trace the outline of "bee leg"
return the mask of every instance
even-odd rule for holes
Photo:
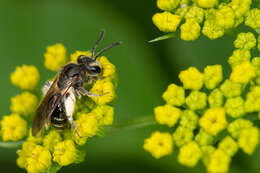
[[[43,95],[47,95],[46,94],[51,86],[53,82],[48,80],[47,80],[42,88],[42,91]]]
[[[97,97],[102,96],[107,93],[101,94],[95,94],[88,91],[81,87],[78,87],[77,89],[82,95],[90,97]]]
[[[74,90],[75,94],[78,99],[81,99],[81,95],[79,91],[78,90]]]
[[[104,79],[104,77],[102,77],[90,76],[89,78],[88,76],[87,82],[88,84],[92,84],[93,82],[94,81]]]

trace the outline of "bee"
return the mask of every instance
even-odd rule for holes
[[[95,55],[95,51],[98,45],[104,37],[104,30],[102,30],[100,35],[96,43],[91,51],[91,56],[82,55],[78,56],[76,63],[70,63],[66,65],[59,69],[58,73],[54,82],[48,81],[45,84],[42,89],[43,95],[44,93],[44,98],[36,111],[32,124],[32,135],[35,136],[40,132],[43,127],[50,125],[59,130],[64,130],[68,121],[78,135],[80,137],[81,137],[76,128],[73,119],[74,105],[75,107],[76,97],[81,98],[81,95],[91,97],[96,97],[101,96],[91,93],[83,88],[83,84],[86,83],[90,84],[97,80],[103,78],[100,75],[103,69],[97,59],[102,54],[109,49],[122,43],[120,42],[116,42],[106,47],[96,54]]]

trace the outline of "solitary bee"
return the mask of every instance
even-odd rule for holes
[[[77,58],[77,63],[70,63],[62,67],[59,71],[54,82],[47,81],[44,86],[42,90],[45,96],[43,100],[39,106],[35,114],[32,125],[32,135],[36,136],[44,125],[51,124],[55,128],[60,130],[64,130],[67,120],[68,120],[71,125],[78,135],[80,136],[76,128],[73,120],[73,116],[74,108],[76,100],[76,96],[80,98],[82,95],[92,97],[96,97],[101,96],[91,93],[83,88],[83,85],[86,81],[89,85],[94,81],[100,79],[99,75],[103,69],[97,59],[103,53],[109,49],[117,45],[121,44],[121,42],[116,42],[105,48],[96,54],[95,53],[96,48],[103,38],[104,34],[103,29],[98,39],[91,51],[92,55],[91,56],[81,55]]]

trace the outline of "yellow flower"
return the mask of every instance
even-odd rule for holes
[[[183,111],[182,111],[180,123],[181,126],[189,129],[193,130],[197,127],[198,119],[199,119],[197,115],[193,112],[195,111],[189,110],[185,110]]]
[[[152,133],[151,137],[145,139],[143,146],[144,150],[145,150],[151,153],[154,158],[158,159],[164,156],[168,155],[172,153],[173,147],[172,136],[168,133],[164,133],[157,131]]]
[[[220,89],[215,89],[209,94],[208,99],[208,100],[210,107],[211,108],[222,107],[224,101],[224,97],[222,91],[221,93]]]
[[[239,65],[244,62],[249,61],[250,61],[251,55],[250,51],[246,49],[236,49],[235,51],[234,49],[232,56],[229,57],[228,62],[231,66],[232,67],[237,66],[235,65]]]
[[[103,56],[99,58],[98,59],[99,63],[100,62],[102,69],[102,77],[112,79],[115,77],[116,70],[114,65],[104,56]]]
[[[30,141],[25,141],[22,145],[22,149],[17,151],[18,157],[16,161],[18,166],[22,168],[25,168],[26,166],[26,160],[30,155],[31,157],[32,151],[36,146],[36,145],[34,142]]]
[[[5,141],[17,141],[21,139],[26,135],[27,129],[27,122],[21,118],[18,114],[14,113],[7,116],[3,116],[2,118],[1,125],[1,132],[2,140]]]
[[[214,137],[205,131],[206,130],[200,129],[199,133],[196,135],[195,139],[198,144],[202,146],[210,145],[213,141],[214,138],[212,138]]]
[[[167,11],[170,11],[176,8],[179,4],[180,0],[157,0],[157,5],[159,9]]]
[[[167,103],[174,106],[179,106],[183,105],[183,104],[185,101],[185,92],[183,88],[174,84],[170,84],[167,89],[163,94],[162,96],[163,98],[166,102]]]
[[[100,95],[100,96],[95,97],[91,97],[91,99],[95,101],[98,105],[102,105],[111,102],[115,97],[115,92],[113,83],[105,79],[101,80],[96,81],[90,91],[92,93]]]
[[[179,78],[183,84],[184,88],[187,89],[198,90],[202,88],[203,84],[203,78],[204,78],[203,74],[198,71],[197,68],[193,67],[191,67],[186,70],[180,72],[179,77]]]
[[[260,57],[255,57],[251,60],[253,61],[251,62],[254,67],[255,67],[256,71],[256,76],[259,77],[260,75]]]
[[[259,52],[260,50],[260,34],[258,37],[258,41],[257,48]]]
[[[66,49],[62,44],[58,43],[57,44],[50,46],[47,47],[47,51],[44,55],[45,60],[44,64],[46,68],[52,71],[56,71],[68,62],[67,61]]]
[[[229,157],[225,152],[220,149],[216,149],[212,154],[210,157],[209,163],[208,163],[207,167],[207,171],[211,173],[224,173],[229,171],[229,165],[231,161],[230,155]]]
[[[192,91],[186,99],[186,103],[191,110],[203,109],[204,108],[207,106],[207,95],[205,93],[197,91]]]
[[[247,33],[241,32],[243,33],[239,33],[236,40],[234,42],[234,46],[239,49],[251,49],[255,47],[256,45],[256,39],[253,33],[249,32]]]
[[[202,128],[207,132],[212,135],[215,136],[226,127],[227,123],[225,114],[225,110],[222,108],[211,108],[206,110],[201,118],[200,117],[199,123]]]
[[[243,119],[238,119],[230,123],[228,127],[228,132],[233,136],[231,137],[238,138],[242,130],[253,127],[253,125],[251,121]]]
[[[59,132],[55,131],[57,130],[53,130],[49,132],[49,134],[44,137],[43,142],[43,146],[49,150],[49,151],[53,152],[54,148],[55,145],[62,140],[61,136],[60,136]]]
[[[246,153],[250,155],[254,152],[259,143],[259,129],[256,127],[250,127],[242,130],[239,135],[238,142],[239,147]]]
[[[252,88],[251,91],[248,92],[246,97],[245,106],[245,111],[248,112],[260,111],[260,86],[256,86]]]
[[[202,156],[202,161],[205,166],[207,166],[209,164],[210,160],[210,158],[213,152],[216,150],[214,146],[210,145],[203,145],[205,146],[201,146]]]
[[[24,115],[28,115],[33,113],[36,109],[38,104],[38,100],[36,96],[33,94],[29,92],[23,92],[21,94],[11,98],[11,104],[10,108],[12,112]]]
[[[162,13],[156,13],[152,18],[153,22],[158,29],[163,32],[175,32],[179,25],[181,21],[181,17],[177,15],[171,14],[173,13],[167,12],[166,11]]]
[[[252,2],[252,0],[232,0],[229,5],[231,6],[235,13],[237,19],[238,18],[239,18],[246,14],[249,10]]]
[[[70,165],[72,163],[76,160],[77,156],[77,152],[78,152],[74,143],[72,140],[66,139],[68,140],[65,140],[56,144],[54,148],[53,156],[53,160],[59,164],[59,165],[64,166]]]
[[[154,109],[155,117],[156,121],[160,124],[165,124],[169,126],[170,127],[174,126],[177,122],[179,118],[181,113],[180,109],[177,108],[167,104],[163,106],[159,106]]]
[[[96,107],[92,112],[97,118],[99,125],[111,125],[113,124],[114,116],[114,108],[110,106],[106,105],[100,105]]]
[[[254,29],[260,28],[260,10],[257,8],[253,8],[255,9],[250,10],[245,20],[245,25],[246,25]]]
[[[227,136],[221,140],[218,145],[218,148],[225,152],[225,153],[231,157],[235,155],[238,150],[238,145],[235,140],[231,137],[229,136]]]
[[[175,131],[173,134],[173,140],[176,145],[176,146],[180,147],[190,142],[191,141],[192,141],[194,134],[193,136],[193,132],[192,129],[187,128],[185,127],[179,126]]]
[[[180,148],[180,151],[178,155],[178,162],[186,166],[193,167],[197,164],[200,159],[202,155],[202,153],[200,149],[198,144],[195,142],[193,141],[185,145]]]
[[[242,85],[238,83],[235,83],[229,80],[225,80],[225,81],[220,87],[221,91],[223,92],[224,96],[228,98],[230,97],[239,96],[241,94],[242,90]]]
[[[196,6],[192,6],[185,15],[185,19],[193,19],[197,21],[198,23],[202,23],[204,19],[204,11],[203,9]]]
[[[208,67],[204,68],[204,80],[206,88],[210,89],[214,89],[222,80],[223,76],[222,71],[222,66],[220,65],[212,65],[210,66],[206,66]]]
[[[211,8],[215,6],[218,1],[219,0],[192,0],[200,6],[200,7],[205,8]]]
[[[39,145],[36,145],[32,151],[31,155],[26,159],[26,165],[25,167],[28,172],[29,173],[37,173],[44,172],[48,169],[47,168],[51,166],[51,158],[52,160],[51,154],[48,150],[43,147]]]
[[[216,39],[223,36],[224,34],[224,28],[223,28],[219,26],[214,22],[210,20],[206,20],[204,23],[204,25],[202,29],[202,33],[210,39],[212,39],[210,40]]]
[[[14,72],[12,72],[10,78],[12,83],[16,86],[17,86],[22,89],[27,90],[31,90],[35,88],[38,83],[40,76],[40,75],[37,68],[35,66],[29,65],[21,65],[23,66],[18,66]]]
[[[229,98],[226,100],[225,107],[226,113],[232,117],[235,118],[241,117],[245,113],[244,106],[244,102],[243,98],[239,97],[235,97],[233,98]]]
[[[233,10],[233,9],[228,6],[222,6],[217,10],[216,15],[216,21],[217,25],[226,29],[233,27],[235,23],[235,14]]]
[[[89,51],[75,51],[74,53],[70,55],[70,60],[74,62],[76,62],[79,56],[82,55],[90,56],[93,54]]]
[[[198,22],[194,19],[186,19],[186,22],[183,24],[182,24],[180,28],[181,32],[180,38],[183,40],[188,41],[196,40],[200,35],[200,30],[201,28]]]

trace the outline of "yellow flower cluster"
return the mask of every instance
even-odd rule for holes
[[[260,85],[259,81],[260,73],[260,57],[254,57],[251,61],[251,51],[256,48],[256,40],[253,33],[239,33],[234,43],[234,47],[237,48],[229,58],[228,61],[232,70],[228,79],[223,80],[223,73],[221,65],[212,65],[205,67],[203,73],[194,67],[190,67],[186,70],[180,71],[179,76],[182,86],[174,84],[170,84],[162,96],[166,103],[165,105],[155,107],[154,112],[156,121],[161,125],[166,125],[171,128],[172,137],[171,142],[171,146],[175,146],[179,148],[177,159],[180,164],[190,167],[194,166],[201,160],[209,173],[225,173],[229,171],[229,166],[233,156],[237,153],[239,149],[248,154],[253,154],[259,143],[260,136],[258,127],[254,126],[252,122],[242,118],[253,116],[260,116]],[[153,157],[160,158],[153,153],[159,152],[156,147],[149,147],[149,150],[144,144],[144,149],[152,154]],[[149,141],[158,142],[159,139],[150,137],[144,141]],[[171,153],[166,151],[165,154],[161,154],[160,157]],[[229,15],[224,9],[223,15]],[[168,136],[171,135],[167,132],[163,132]],[[157,131],[152,134],[159,133],[163,133]]]
[[[180,38],[186,41],[190,41],[198,39],[201,33],[210,39],[216,39],[223,36],[227,30],[238,27],[242,22],[245,25],[254,29],[260,28],[260,10],[257,8],[253,8],[253,0],[228,0],[224,2],[217,0],[183,0],[185,1],[177,0],[157,0],[157,7],[164,12],[155,13],[152,19],[154,24],[157,28],[163,32],[175,32],[180,31]],[[241,41],[244,42],[241,40],[236,43],[238,47],[241,47]],[[245,47],[248,46],[250,47],[250,45],[245,45]]]
[[[95,81],[91,84],[86,84],[85,89],[97,95],[93,97],[82,97],[81,99],[77,99],[74,112],[74,121],[75,129],[71,127],[68,122],[64,131],[56,131],[53,127],[49,127],[45,132],[38,137],[32,136],[31,131],[27,127],[27,121],[23,120],[20,115],[26,116],[26,118],[30,124],[33,115],[34,115],[40,100],[42,99],[42,95],[38,93],[39,89],[36,86],[39,80],[39,73],[36,67],[24,65],[16,68],[15,72],[12,73],[10,78],[12,83],[24,90],[31,90],[29,91],[23,91],[22,93],[11,98],[11,104],[10,108],[13,113],[7,116],[3,116],[0,122],[0,135],[3,141],[18,141],[23,139],[27,136],[26,141],[23,143],[22,148],[17,151],[18,156],[17,161],[18,166],[25,169],[30,173],[38,173],[52,170],[56,171],[62,167],[74,163],[78,163],[84,161],[85,147],[80,147],[86,144],[87,140],[94,136],[102,133],[103,127],[113,124],[114,116],[114,108],[111,103],[115,97],[115,85],[116,71],[115,66],[104,56],[102,56],[97,58],[97,59],[101,66],[101,73],[98,80]],[[56,71],[68,62],[69,58],[71,63],[75,63],[79,55],[86,55],[91,56],[90,51],[77,51],[67,58],[66,49],[62,44],[55,44],[55,45],[47,47],[47,51],[44,55],[45,59],[45,67],[52,71]]]

